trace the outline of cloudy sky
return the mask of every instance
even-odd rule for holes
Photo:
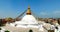
[[[28,5],[30,5],[30,6],[32,13],[34,13],[35,16],[45,18],[50,17],[59,18],[60,16],[60,0],[0,0],[0,18],[3,18],[10,17],[14,18],[21,14],[23,11],[27,10]]]

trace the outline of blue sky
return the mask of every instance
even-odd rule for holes
[[[45,18],[49,17],[47,18],[51,17],[58,18],[60,18],[60,0],[0,0],[0,18],[12,17],[13,18],[17,17],[19,15],[28,8],[28,5],[30,5],[31,9],[35,16]]]

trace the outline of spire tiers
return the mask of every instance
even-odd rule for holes
[[[31,15],[31,12],[30,7],[29,5],[26,13],[27,15]]]

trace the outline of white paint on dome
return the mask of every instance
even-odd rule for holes
[[[25,15],[22,19],[21,21],[25,23],[22,24],[38,24],[37,20],[35,19],[36,18],[31,15]]]

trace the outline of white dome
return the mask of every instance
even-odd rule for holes
[[[22,19],[21,21],[25,23],[22,24],[37,24],[37,22],[35,18],[31,15],[25,15]]]

